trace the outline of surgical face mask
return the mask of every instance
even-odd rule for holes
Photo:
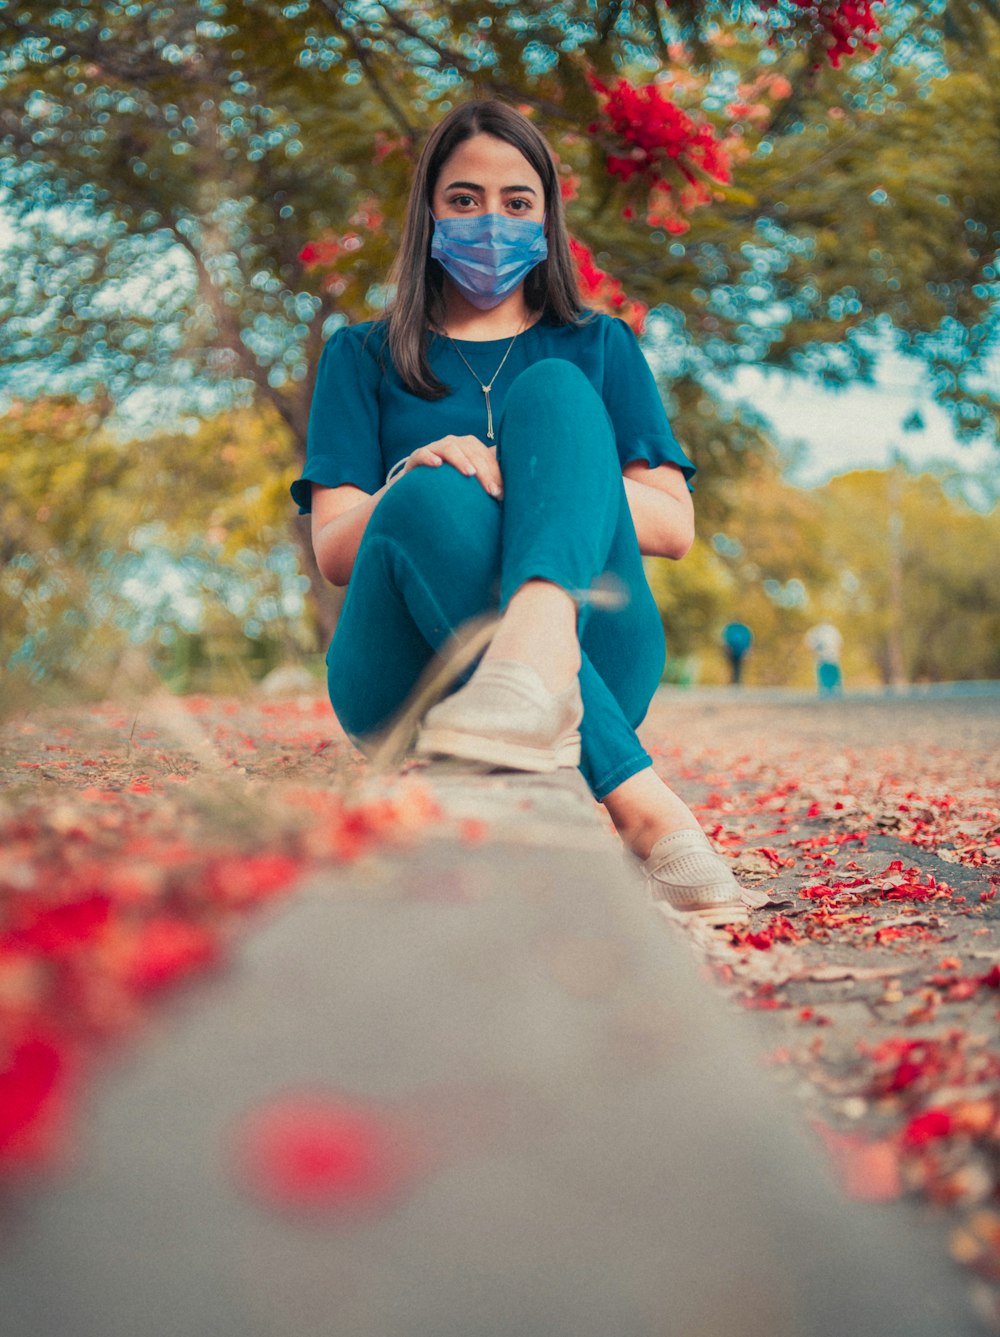
[[[493,214],[435,219],[430,253],[442,266],[468,301],[479,309],[485,310],[493,308],[518,287],[530,271],[547,257],[547,244],[543,222]]]

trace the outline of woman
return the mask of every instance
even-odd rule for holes
[[[664,654],[661,622],[643,573],[640,553],[681,558],[692,544],[691,464],[672,436],[650,371],[630,330],[620,321],[584,311],[578,295],[553,157],[532,123],[505,104],[483,100],[452,110],[428,137],[417,167],[393,280],[396,296],[383,321],[339,329],[324,348],[313,403],[306,468],[291,490],[303,513],[310,511],[318,569],[335,584],[350,586],[327,659],[332,706],[347,733],[360,743],[377,735],[400,709],[435,653],[462,625],[492,609],[503,613],[479,665],[467,683],[428,711],[417,739],[418,754],[539,772],[578,764],[627,845],[642,862],[655,894],[680,913],[726,923],[746,918],[748,899],[683,802],[657,777],[635,733],[661,676]],[[589,595],[597,584],[625,592],[614,610]]]

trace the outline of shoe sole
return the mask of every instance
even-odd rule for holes
[[[664,900],[657,900],[653,903],[668,918],[679,924],[698,924],[702,926],[715,927],[737,926],[745,928],[750,924],[750,910],[739,901],[718,906],[700,907],[689,909],[681,909]]]
[[[580,761],[580,735],[576,732],[560,740],[552,748],[540,748],[443,729],[422,729],[418,737],[415,749],[418,755],[451,757],[469,761],[474,761],[501,768],[539,773],[552,773],[562,768],[577,768]]]
[[[388,727],[367,749],[372,772],[379,773],[397,768],[412,745],[421,720],[430,708],[445,696],[454,683],[487,647],[498,624],[496,615],[486,615],[468,623],[455,634],[445,649],[424,672],[403,707]]]

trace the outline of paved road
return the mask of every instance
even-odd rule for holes
[[[966,702],[983,700],[1000,701],[1000,680],[967,681],[901,685],[892,687],[848,688],[836,694],[820,697],[815,689],[747,686],[733,687],[678,687],[663,685],[657,694],[661,701],[684,701],[702,704],[731,704],[751,702],[774,705],[797,704],[823,707],[829,704],[866,702],[889,707],[897,703],[920,703],[953,700]]]

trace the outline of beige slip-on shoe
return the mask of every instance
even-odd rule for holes
[[[579,727],[583,711],[578,680],[559,693],[548,691],[537,671],[527,665],[509,660],[485,660],[465,686],[428,711],[417,738],[416,752],[424,756],[444,756],[479,762],[501,768],[537,772],[553,772],[562,767],[577,767],[581,758]]]
[[[685,829],[670,834],[658,840],[642,866],[651,896],[676,920],[695,920],[717,924],[747,924],[751,910],[761,908],[768,903],[768,894],[741,887],[726,863],[713,849],[705,833],[701,830]]]

